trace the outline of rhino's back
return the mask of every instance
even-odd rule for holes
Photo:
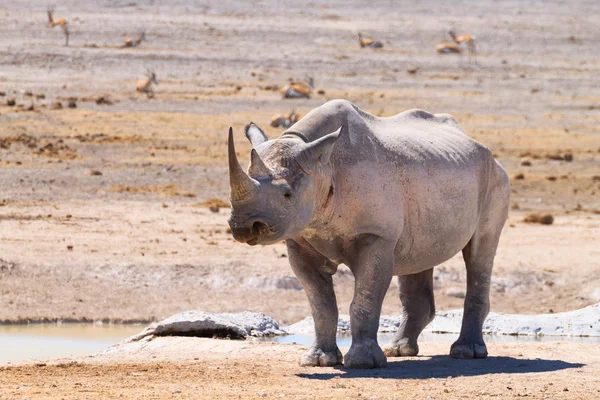
[[[395,162],[409,163],[414,162],[418,164],[436,162],[440,166],[444,164],[453,166],[470,162],[481,157],[489,159],[491,155],[487,148],[466,135],[451,116],[447,114],[431,114],[422,110],[409,110],[391,117],[381,118],[365,112],[347,100],[332,100],[311,111],[283,135],[298,132],[308,141],[313,141],[344,126],[344,132],[336,144],[334,152],[339,161],[346,165],[369,159],[384,163],[390,156]]]
[[[358,141],[373,141],[372,151],[376,153],[387,153],[407,167],[412,163],[421,166],[434,164],[440,167],[446,166],[454,168],[458,166],[472,165],[481,162],[487,162],[492,158],[491,153],[487,148],[464,133],[453,117],[447,114],[432,114],[422,110],[409,110],[391,117],[383,118],[364,116],[365,124],[369,129],[363,132],[357,131],[353,135],[366,135],[364,139]]]

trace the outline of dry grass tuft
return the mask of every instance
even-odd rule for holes
[[[187,192],[182,192],[180,188],[176,185],[171,184],[171,185],[142,186],[118,185],[114,185],[105,190],[108,192],[126,193],[137,194],[157,194],[169,196],[196,197],[195,194]]]
[[[198,203],[193,206],[198,207],[204,207],[209,208],[209,210],[216,213],[217,212],[222,208],[231,208],[230,203],[222,200],[220,199],[212,198],[205,201]]]
[[[550,214],[543,214],[532,213],[534,214],[529,214],[524,218],[523,222],[530,223],[538,223],[544,225],[549,225],[553,224],[554,220],[553,216]]]

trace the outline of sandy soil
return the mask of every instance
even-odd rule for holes
[[[512,180],[514,206],[498,252],[492,296],[493,311],[528,313],[565,311],[600,301],[600,277],[598,273],[600,218],[600,89],[595,81],[600,74],[597,48],[599,3],[591,1],[568,4],[561,2],[462,2],[453,8],[437,2],[392,6],[387,2],[328,2],[322,5],[289,2],[207,2],[202,6],[181,0],[164,5],[115,1],[103,3],[68,0],[57,5],[56,16],[71,20],[71,47],[65,48],[61,31],[46,27],[46,2],[36,0],[26,3],[9,0],[0,5],[0,99],[0,320],[6,322],[67,319],[82,320],[148,321],[190,308],[216,312],[249,310],[265,312],[288,324],[309,314],[307,300],[287,264],[284,245],[253,249],[233,242],[226,230],[227,208],[212,213],[202,202],[211,199],[228,200],[225,146],[227,127],[235,127],[241,158],[248,158],[249,147],[240,129],[252,119],[274,137],[281,132],[267,126],[271,115],[295,108],[302,114],[329,99],[346,98],[377,115],[390,115],[414,107],[453,114],[468,133],[490,147],[513,178],[521,172],[525,178]],[[439,309],[460,308],[465,278],[460,255],[436,270],[436,300]],[[476,64],[435,53],[434,47],[451,27],[477,35],[479,53]],[[311,74],[324,92],[306,100],[281,100],[276,87]],[[147,68],[155,69],[159,82],[154,99],[134,93],[135,82]],[[347,312],[353,284],[350,272],[341,267],[336,279],[340,310]],[[386,46],[380,52],[358,48],[355,35],[358,31],[380,38]],[[549,226],[525,224],[521,220],[530,212],[553,213],[556,222]],[[118,49],[122,39],[144,29],[149,39],[136,49]],[[384,314],[399,313],[399,302],[392,287],[385,302]],[[66,108],[70,97],[77,98],[77,109]],[[114,101],[112,105],[95,103],[100,96]],[[60,111],[49,108],[57,100],[65,105]],[[18,106],[8,107],[6,99],[14,97]]]
[[[297,345],[258,344],[195,338],[160,338],[152,342],[153,348],[129,355],[119,354],[117,359],[110,355],[21,366],[0,368],[0,394],[1,398],[72,399],[107,398],[146,399],[217,398],[322,398],[326,399],[349,398],[382,399],[471,399],[476,398],[591,399],[600,397],[600,384],[597,377],[600,373],[600,352],[598,346],[568,343],[520,344],[494,344],[490,346],[491,357],[481,360],[456,360],[447,356],[447,343],[422,343],[422,356],[406,358],[391,358],[386,369],[355,371],[339,368],[302,368],[296,364],[304,349]]]

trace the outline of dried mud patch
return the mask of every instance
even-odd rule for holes
[[[53,157],[65,159],[73,159],[77,158],[77,151],[65,144],[63,139],[42,139],[28,134],[20,133],[22,134],[8,136],[0,139],[0,150],[7,150],[12,153],[16,150],[25,150],[41,156],[49,157]]]
[[[128,136],[113,136],[102,133],[97,133],[93,134],[87,133],[88,134],[72,136],[72,137],[82,143],[97,143],[101,144],[108,143],[136,143],[147,142],[147,140],[138,135]]]

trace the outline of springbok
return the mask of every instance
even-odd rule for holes
[[[380,48],[384,47],[382,42],[369,37],[363,37],[361,33],[358,33],[359,45],[363,48],[367,47],[374,48]]]
[[[142,41],[146,40],[145,34],[146,33],[142,31],[139,35],[137,39],[129,38],[125,38],[124,40],[124,44],[121,48],[132,47],[136,47],[140,45]]]
[[[458,36],[456,34],[453,30],[449,30],[448,34],[453,41],[459,46],[464,43],[467,47],[469,51],[469,63],[472,57],[476,56],[475,37],[469,34]]]
[[[144,93],[150,98],[154,96],[154,92],[152,88],[152,84],[159,85],[156,78],[156,74],[152,71],[148,69],[146,73],[146,79],[141,79],[137,81],[136,86],[136,92]]]
[[[287,85],[280,89],[280,93],[282,94],[283,98],[310,98],[311,93],[314,88],[314,80],[312,77],[308,77],[308,83],[300,82],[296,82],[292,81],[289,85]]]
[[[54,19],[53,14],[54,14],[54,10],[52,7],[48,7],[47,12],[50,27],[53,28],[56,26],[60,26],[65,36],[66,41],[64,45],[68,47],[69,43],[69,39],[70,33],[67,21],[63,18]]]
[[[273,127],[279,127],[288,128],[298,121],[302,117],[294,111],[296,110],[294,109],[287,115],[281,115],[281,114],[274,116],[271,120],[270,125]]]
[[[454,53],[459,54],[461,53],[461,48],[455,43],[445,41],[443,42],[442,42],[436,46],[436,51],[441,54],[450,54]]]

